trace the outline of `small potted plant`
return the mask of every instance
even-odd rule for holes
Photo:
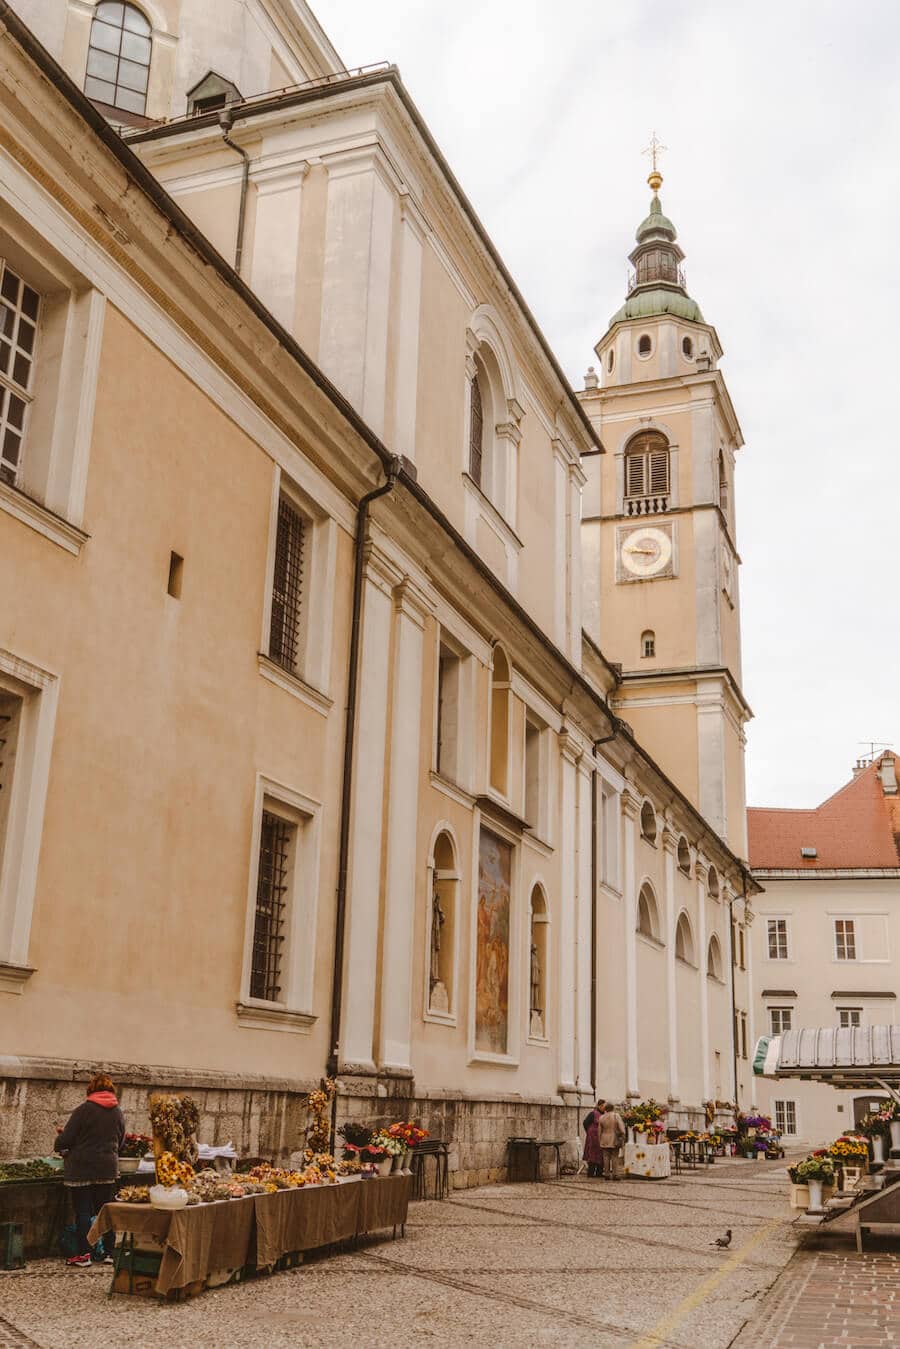
[[[834,1184],[835,1173],[833,1160],[823,1150],[809,1156],[794,1169],[799,1183],[808,1184],[810,1200],[807,1212],[811,1214],[821,1214],[823,1210],[823,1186]]]
[[[126,1133],[119,1154],[119,1170],[122,1175],[135,1172],[138,1168],[142,1159],[148,1150],[152,1150],[152,1137],[144,1134],[132,1133]]]

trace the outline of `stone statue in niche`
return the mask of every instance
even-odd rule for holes
[[[430,987],[429,1006],[432,1011],[449,1013],[449,998],[447,988],[441,977],[440,960],[443,937],[442,929],[446,922],[446,917],[443,910],[437,888],[434,888],[432,900],[431,947],[430,958]]]
[[[540,1006],[541,999],[541,968],[537,945],[533,943],[530,948],[530,1033],[535,1036],[544,1037],[543,1010]]]

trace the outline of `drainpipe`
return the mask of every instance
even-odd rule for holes
[[[393,491],[402,466],[401,456],[393,456],[386,469],[386,482],[362,497],[357,508],[351,629],[348,666],[348,680],[340,816],[340,828],[330,1035],[331,1048],[327,1070],[329,1076],[336,1076],[339,1060],[339,1044],[342,1009],[343,974],[353,761],[358,693],[359,657],[364,571],[364,552],[367,535],[369,507],[372,501]],[[332,1105],[332,1147],[333,1151],[337,1108],[336,1093]]]
[[[232,140],[229,135],[234,121],[234,113],[230,108],[226,108],[219,113],[219,124],[222,131],[223,141],[228,147],[241,156],[243,161],[234,266],[236,272],[240,275],[242,259],[248,185],[250,165],[250,158],[246,151]]]
[[[597,834],[598,818],[598,774],[595,766],[591,781],[591,817],[592,823],[591,846],[591,1004],[590,1027],[591,1051],[591,1073],[595,1096],[599,1098],[599,1088],[597,1066],[597,1040],[598,1036],[597,1017],[597,947],[598,929],[597,906],[598,866]],[[599,747],[617,738],[617,731],[612,734],[593,742],[593,752],[595,756]]]
[[[735,953],[734,902],[733,898],[729,898],[729,949],[731,965],[731,990],[733,1069],[734,1095],[736,1113],[739,1106],[738,1060],[738,1044],[735,985]],[[742,898],[746,900],[746,879],[741,882],[743,889]]]

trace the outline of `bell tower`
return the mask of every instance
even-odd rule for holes
[[[744,725],[752,714],[742,694],[739,596],[734,493],[735,457],[744,440],[718,363],[723,351],[716,332],[688,292],[675,226],[663,212],[659,192],[663,180],[655,159],[660,148],[654,136],[650,210],[636,232],[627,297],[596,346],[599,374],[591,366],[580,399],[604,443],[606,455],[587,459],[582,528],[586,629],[608,658],[623,668],[615,708],[658,762],[737,853],[745,857]]]

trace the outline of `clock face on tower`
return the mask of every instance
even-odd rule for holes
[[[671,524],[653,526],[647,525],[630,528],[620,528],[618,532],[618,571],[620,580],[632,580],[649,579],[673,575],[673,537]]]

